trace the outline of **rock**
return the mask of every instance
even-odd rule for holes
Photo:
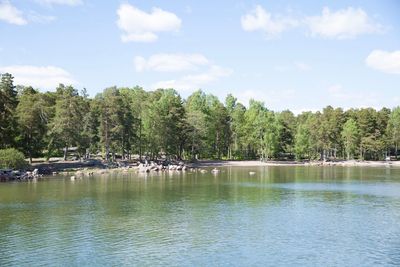
[[[33,174],[32,172],[33,176],[35,176],[39,175],[39,170],[38,169],[34,169]]]
[[[176,166],[174,165],[169,165],[168,168],[170,170],[175,170],[176,168]]]
[[[144,165],[139,165],[139,172],[149,172],[150,171],[150,167],[148,167]]]
[[[215,174],[219,173],[221,171],[215,168],[211,171],[211,172]]]

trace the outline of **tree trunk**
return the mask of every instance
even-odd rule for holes
[[[68,150],[68,146],[66,145],[64,149],[64,157],[63,158],[65,162],[67,159]]]
[[[192,159],[196,158],[195,157],[194,148],[194,134],[192,137],[192,152],[191,150],[192,154]]]
[[[32,164],[32,144],[31,146],[32,142],[32,138],[30,134],[29,137],[29,143],[28,141],[29,145],[29,164]]]
[[[141,118],[139,118],[139,160],[142,161],[142,125]]]

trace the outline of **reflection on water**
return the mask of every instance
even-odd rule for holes
[[[384,168],[296,167],[223,168],[218,175],[195,173],[181,173],[140,176],[133,174],[118,174],[73,181],[61,177],[48,179],[34,183],[0,183],[0,266],[38,266],[44,265],[59,266],[66,265],[93,266],[97,265],[118,266],[125,265],[216,266],[353,266],[400,266],[400,169]],[[249,175],[249,170],[257,172],[253,177]]]

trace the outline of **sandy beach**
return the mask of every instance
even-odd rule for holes
[[[265,162],[256,160],[229,161],[219,160],[201,160],[197,162],[190,165],[196,167],[220,167],[229,166],[244,167],[267,166],[345,166],[349,167],[351,166],[370,167],[391,166],[396,167],[400,167],[400,161],[359,161],[355,160],[341,161],[330,162],[316,161],[305,162],[289,161],[269,161]]]

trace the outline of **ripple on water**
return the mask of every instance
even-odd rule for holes
[[[93,179],[79,183],[67,183],[62,180],[50,180],[36,183],[35,188],[27,192],[23,184],[4,190],[0,186],[0,266],[39,266],[44,265],[69,266],[73,265],[86,266],[104,265],[127,266],[169,265],[174,266],[348,266],[400,266],[400,197],[400,173],[393,171],[389,173],[388,182],[382,180],[382,173],[375,169],[365,182],[356,171],[353,180],[329,179],[330,172],[321,180],[310,180],[306,177],[296,181],[289,177],[287,168],[281,173],[279,168],[267,173],[268,179],[262,179],[263,172],[259,171],[257,177],[242,176],[247,170],[229,170],[214,178],[211,174],[186,176],[152,177],[146,180],[133,176],[124,175],[123,179]],[[308,171],[301,171],[299,175],[311,175]],[[65,192],[60,195],[53,192]]]

